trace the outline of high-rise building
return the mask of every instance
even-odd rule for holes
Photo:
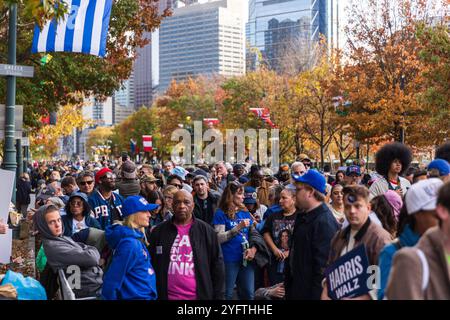
[[[155,89],[158,85],[159,81],[159,29],[152,33],[148,32],[143,35],[150,42],[142,48],[137,48],[137,57],[133,65],[134,81],[134,107],[137,109],[143,106],[150,106],[153,100],[153,96],[155,93]],[[198,0],[160,0],[158,5],[160,14],[165,10],[190,5],[196,3]]]
[[[114,101],[115,105],[120,105],[125,107],[134,108],[135,102],[135,90],[134,73],[132,72],[128,80],[126,80],[123,84],[122,88],[116,91],[114,95]]]
[[[308,55],[313,43],[320,39],[320,35],[329,36],[328,27],[330,17],[328,13],[329,0],[249,0],[249,19],[246,30],[247,38],[247,68],[254,69],[259,62],[263,62],[271,68],[275,70],[281,70],[284,57],[289,54],[300,55]]]
[[[222,75],[227,76],[242,75],[245,71],[243,19],[243,8],[244,2],[240,0],[217,0],[204,3],[200,2],[192,5],[174,9],[172,16],[163,20],[159,32],[159,40],[160,80],[158,92],[163,93],[168,87],[172,79],[179,81],[200,75]]]

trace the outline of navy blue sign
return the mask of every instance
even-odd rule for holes
[[[360,245],[344,255],[334,262],[331,266],[327,268],[325,272],[328,290],[328,295],[331,299],[336,300],[348,297],[355,297],[363,295],[369,292],[370,290],[367,285],[367,281],[369,276],[368,271],[369,264],[366,252],[366,249],[364,245]]]

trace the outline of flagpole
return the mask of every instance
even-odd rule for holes
[[[3,169],[13,171],[15,172],[17,167],[16,159],[15,136],[15,112],[16,80],[16,76],[12,75],[7,76],[7,86],[5,118],[5,137],[4,150]],[[17,3],[10,4],[9,17],[8,48],[8,65],[16,65],[16,45],[17,23]],[[16,194],[15,187],[13,189],[11,202],[15,203]]]

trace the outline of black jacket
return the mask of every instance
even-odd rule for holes
[[[195,205],[193,213],[196,218],[200,219],[209,224],[212,225],[212,223],[217,206],[220,198],[220,194],[219,194],[214,191],[210,190],[208,193],[207,202],[207,207],[205,211],[203,208],[203,201],[200,199],[195,195],[193,196]]]
[[[293,232],[290,253],[285,266],[285,279],[286,299],[295,300],[319,300],[322,290],[322,286],[323,274],[326,267],[329,254],[331,241],[333,237],[339,229],[339,225],[327,205],[323,203],[320,206],[307,213],[298,213],[296,219]]]
[[[199,300],[220,300],[224,299],[225,287],[225,268],[221,249],[216,232],[211,226],[199,219],[193,218],[193,222],[189,234],[195,267],[197,298]],[[155,227],[150,235],[149,244],[149,250],[156,275],[157,290],[159,299],[164,300],[168,300],[168,271],[170,260],[170,252],[174,241],[178,233],[172,219],[164,222]]]
[[[16,200],[19,203],[23,205],[30,204],[31,182],[29,181],[24,180],[20,177],[17,181],[17,185]],[[20,210],[20,207],[16,209]]]
[[[250,228],[249,242],[249,246],[251,247],[255,247],[257,250],[254,260],[256,264],[259,268],[263,268],[268,264],[270,263],[270,259],[271,255],[269,250],[262,235],[253,227]]]

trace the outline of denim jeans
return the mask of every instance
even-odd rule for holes
[[[242,264],[242,262],[231,262],[229,263],[225,263],[225,279],[226,283],[225,300],[232,300],[233,295],[233,291],[235,284],[237,285],[238,297],[239,300],[254,300],[254,268],[253,263],[249,262],[245,268]]]

